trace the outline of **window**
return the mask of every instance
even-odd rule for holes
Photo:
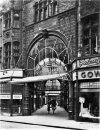
[[[83,34],[83,46],[84,50],[83,54],[86,55],[92,55],[100,53],[99,50],[99,45],[100,47],[98,40],[99,34],[98,36],[99,32],[98,30],[99,26],[99,15],[97,14],[92,14],[94,15],[87,16],[87,17],[82,19],[83,29],[82,28]]]
[[[44,18],[45,20],[48,16],[48,6],[47,1],[44,1]]]
[[[35,7],[35,22],[39,21],[38,20],[38,2],[36,2],[35,5],[34,9]]]
[[[35,16],[35,20],[33,21],[38,22],[45,19],[49,17],[57,14],[57,1],[55,0],[42,0],[44,1],[40,0],[40,1],[35,3],[34,8]]]
[[[54,1],[53,4],[53,15],[57,14],[57,1]]]
[[[15,28],[19,28],[19,12],[15,11],[14,14],[14,26]]]
[[[5,29],[9,29],[11,26],[11,11],[10,11],[4,14],[4,21]],[[19,28],[19,12],[14,10],[13,21],[13,27],[18,28]]]
[[[4,68],[10,68],[10,64],[11,54],[11,43],[6,43],[4,46]]]
[[[0,63],[2,63],[2,48],[0,46]]]
[[[11,12],[8,12],[4,14],[4,21],[5,29],[9,29],[11,26]]]
[[[13,44],[13,51],[14,61],[14,65],[15,67],[17,63],[19,58],[19,47],[20,43],[17,41],[16,40]]]

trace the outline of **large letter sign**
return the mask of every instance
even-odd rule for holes
[[[100,70],[91,70],[89,71],[82,71],[78,72],[78,79],[95,79],[98,78],[96,79],[100,78]]]
[[[81,75],[82,78],[86,78],[86,76],[85,72],[82,72]]]
[[[88,72],[88,77],[91,78],[93,77],[93,72]]]

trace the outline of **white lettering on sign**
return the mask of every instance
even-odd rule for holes
[[[22,95],[13,95],[13,99],[22,99]]]
[[[91,79],[100,78],[100,70],[92,70],[90,71],[86,71],[78,72],[78,79]]]
[[[4,78],[13,77],[23,77],[23,71],[21,70],[2,70],[4,71],[0,71],[0,78]]]
[[[10,99],[11,97],[11,95],[0,95],[0,99]]]
[[[92,66],[100,65],[100,57],[97,57],[93,58],[81,60],[78,60],[77,62],[77,66],[80,68]]]

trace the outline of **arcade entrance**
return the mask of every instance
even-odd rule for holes
[[[59,105],[65,109],[67,111],[72,111],[73,99],[72,94],[73,96],[73,89],[71,83],[71,77],[69,72],[69,68],[67,67],[71,60],[70,57],[73,57],[70,55],[74,55],[71,53],[69,55],[69,51],[71,52],[70,48],[66,39],[66,37],[59,32],[57,31],[53,31],[43,30],[42,33],[41,33],[34,38],[30,44],[27,51],[27,74],[28,78],[30,76],[36,77],[37,76],[44,76],[45,80],[42,78],[38,82],[38,79],[36,79],[37,81],[33,83],[33,82],[28,83],[26,90],[28,89],[31,96],[28,100],[30,100],[28,106],[28,107],[32,108],[28,111],[32,111],[28,113],[32,113],[33,112],[45,104],[47,104],[47,102],[53,98],[57,98],[56,99]],[[25,107],[28,105],[26,105],[29,102],[25,101],[26,97],[26,94],[24,89],[24,95],[23,93],[24,98],[23,102]],[[59,79],[58,77],[53,79],[52,78],[55,74],[59,75]],[[60,79],[60,75],[64,73],[67,75],[61,78]],[[46,79],[48,75],[52,76],[47,79]],[[23,114],[27,113],[25,109]],[[28,102],[26,103],[25,105],[25,102]]]
[[[56,101],[58,106],[62,107],[63,108],[68,112],[69,110],[69,98],[71,101],[71,98],[69,92],[69,86],[67,81],[64,81],[60,79],[56,79],[54,80],[49,80],[41,82],[36,83],[35,82],[33,87],[33,83],[29,83],[30,93],[31,97],[30,95],[30,110],[31,110],[30,114],[31,114],[38,109],[39,109],[45,105],[47,105],[49,101],[53,100],[54,98]]]

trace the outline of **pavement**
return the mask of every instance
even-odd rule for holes
[[[99,123],[85,122],[78,122],[74,120],[70,120],[68,116],[68,113],[62,108],[58,106],[57,107],[57,108],[54,115],[51,110],[49,115],[47,111],[47,106],[45,105],[36,111],[30,116],[16,116],[2,115],[0,116],[0,120],[10,122],[16,122],[24,124],[36,125],[45,126],[59,128],[66,129],[71,128],[69,129],[84,130],[98,130],[100,129],[100,125]]]

